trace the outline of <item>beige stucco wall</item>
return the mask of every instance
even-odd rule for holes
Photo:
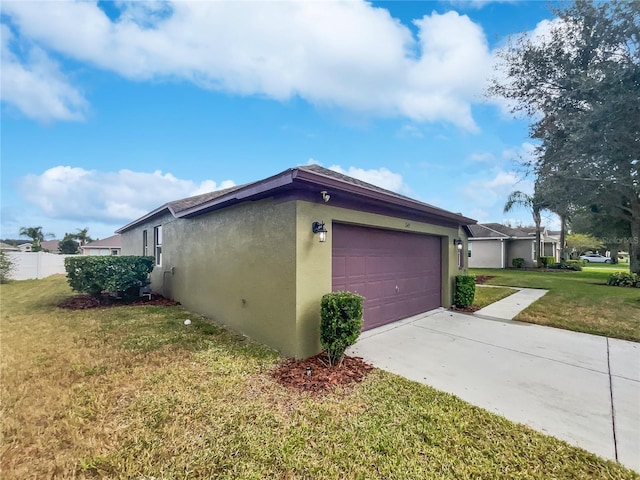
[[[526,268],[534,267],[533,260],[533,241],[528,239],[521,240],[509,240],[507,248],[507,262],[506,267],[512,267],[512,260],[515,258],[524,258]]]
[[[471,256],[469,259],[469,268],[503,268],[503,254],[504,242],[498,239],[494,240],[471,240]]]
[[[285,355],[303,358],[316,354],[321,350],[319,342],[321,297],[332,290],[332,222],[341,222],[441,236],[443,289],[441,305],[448,307],[451,303],[455,275],[467,271],[467,256],[463,254],[464,268],[458,268],[458,252],[453,243],[453,238],[462,238],[466,241],[462,252],[467,252],[466,236],[462,230],[336,207],[330,204],[291,200],[282,202],[267,199],[244,203],[190,219],[177,219],[166,213],[122,234],[122,255],[142,255],[142,230],[148,229],[149,254],[153,254],[153,227],[161,224],[163,228],[163,264],[152,272],[152,289],[181,302],[187,309],[219,321],[259,342],[272,346]],[[324,220],[328,231],[326,243],[320,243],[311,230],[312,221]]]
[[[175,219],[170,214],[145,224],[149,231],[150,254],[152,250],[154,225],[163,224],[163,264],[152,271],[152,288],[181,302],[187,309],[214,319],[255,340],[273,347],[288,355],[297,354],[295,287],[296,278],[295,257],[295,201],[280,203],[267,199],[255,202],[246,202],[239,205],[189,219]],[[122,233],[123,254],[142,254],[142,227]]]
[[[442,244],[442,305],[446,307],[451,305],[455,275],[467,272],[466,255],[463,255],[464,265],[462,269],[458,269],[458,250],[453,244],[453,238],[463,238],[465,242],[463,250],[466,254],[466,237],[462,229],[442,227],[398,218],[334,207],[330,203],[298,201],[296,213],[297,221],[297,260],[296,264],[297,276],[296,313],[298,338],[300,347],[299,356],[305,357],[319,352],[320,306],[321,297],[332,290],[332,222],[340,222],[412,232],[424,233],[440,236]],[[312,221],[324,221],[328,231],[326,243],[320,243],[317,235],[312,234]]]

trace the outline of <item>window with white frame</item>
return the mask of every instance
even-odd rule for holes
[[[161,266],[162,264],[162,225],[154,227],[154,244],[155,260],[156,266]]]
[[[145,228],[145,230],[143,230],[143,240],[142,238],[143,250],[142,254],[143,256],[147,256],[149,255],[148,246],[148,232]]]

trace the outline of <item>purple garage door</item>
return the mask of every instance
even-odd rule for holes
[[[439,237],[341,224],[332,224],[332,291],[346,290],[359,293],[365,297],[363,331],[436,308],[441,305],[441,242]]]

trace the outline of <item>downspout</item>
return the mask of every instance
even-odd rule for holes
[[[501,268],[504,269],[505,267],[505,244],[504,239],[501,239]]]

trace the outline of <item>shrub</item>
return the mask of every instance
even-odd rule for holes
[[[129,296],[137,295],[139,287],[147,285],[149,281],[148,277],[154,266],[154,257],[125,256],[80,256],[65,258],[65,266],[68,282],[72,289],[79,292],[86,293],[96,297],[100,296],[104,292],[115,294],[121,292]]]
[[[525,262],[524,258],[513,258],[512,261],[512,266],[516,268],[522,268],[525,266]]]
[[[456,276],[454,299],[454,305],[458,307],[467,307],[472,305],[475,296],[476,280],[475,275],[465,275],[461,274]]]
[[[548,268],[555,269],[559,269],[575,271],[580,271],[582,270],[582,266],[580,264],[581,261],[568,260],[570,261],[568,261],[554,264],[549,266]]]
[[[607,282],[607,285],[612,286],[629,287],[636,288],[640,288],[640,275],[633,273],[629,273],[617,272],[610,275]]]
[[[0,283],[8,283],[11,275],[15,267],[15,266],[11,258],[2,251],[0,251]]]
[[[331,365],[336,365],[342,358],[346,349],[355,343],[360,334],[363,321],[363,305],[364,297],[354,293],[345,291],[328,293],[321,298],[321,326],[320,341],[327,354]]]
[[[555,264],[555,257],[551,256],[541,256],[539,260],[539,266],[544,267],[542,268],[547,268],[550,266]]]

